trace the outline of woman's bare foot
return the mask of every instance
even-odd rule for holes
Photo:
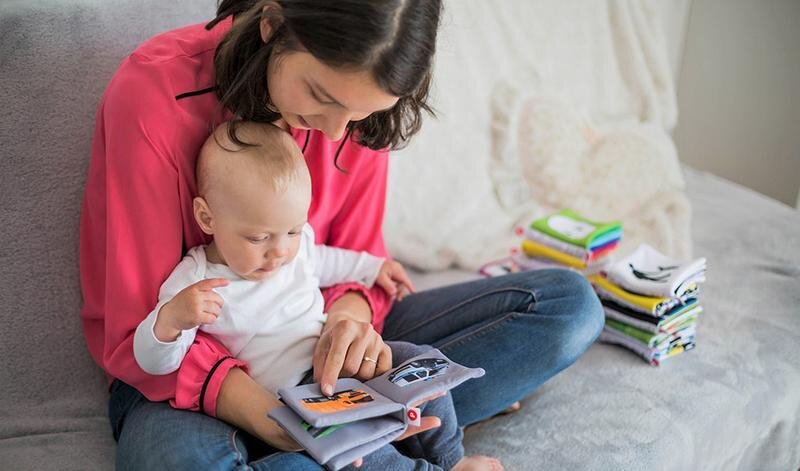
[[[518,401],[514,403],[509,407],[497,415],[505,415],[513,413],[518,411],[521,409],[521,405],[519,401]]]
[[[481,455],[474,455],[472,456],[464,456],[452,469],[452,471],[503,471],[504,467],[498,459],[492,457]]]

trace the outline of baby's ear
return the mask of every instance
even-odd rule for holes
[[[281,11],[280,6],[276,4],[267,5],[262,8],[260,24],[260,30],[262,41],[266,43],[270,39],[282,20],[281,18]]]
[[[203,232],[209,235],[213,235],[213,215],[206,201],[203,197],[198,196],[193,199],[193,212],[196,221]]]

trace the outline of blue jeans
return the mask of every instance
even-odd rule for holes
[[[601,333],[604,323],[604,311],[591,286],[581,275],[567,269],[547,269],[524,272],[488,279],[482,279],[421,292],[407,297],[395,304],[384,324],[383,340],[398,340],[434,346],[455,362],[468,366],[485,368],[486,376],[468,381],[452,391],[453,399],[459,423],[463,427],[491,417],[528,395],[544,382],[576,361]]]
[[[109,416],[114,437],[118,442],[115,469],[119,471],[160,469],[181,470],[313,470],[318,471],[322,469],[312,458],[303,453],[280,452],[252,436],[222,421],[201,413],[174,409],[166,402],[151,402],[135,389],[116,379],[112,384],[109,405]]]
[[[527,272],[470,282],[416,293],[395,304],[385,323],[383,334],[385,340],[400,340],[434,346],[456,362],[469,366],[479,366],[487,370],[484,377],[468,381],[452,391],[452,402],[460,426],[468,425],[492,416],[529,394],[548,379],[574,362],[598,336],[604,324],[603,310],[588,282],[582,276],[567,270],[553,269]],[[112,389],[109,411],[114,437],[118,440],[117,469],[184,469],[245,470],[322,469],[304,453],[279,452],[248,434],[214,418],[198,413],[173,409],[166,403],[152,403],[130,386],[115,380]],[[396,444],[395,448],[407,457],[424,456],[425,440],[433,440],[426,432]],[[381,449],[365,458],[365,468],[392,470],[378,453],[393,451]],[[425,469],[423,460],[402,461],[404,469],[409,462],[416,468]],[[425,409],[423,415],[434,415],[434,408]],[[452,423],[443,417],[443,428]]]
[[[131,386],[117,380],[112,383],[109,411],[114,436],[118,441],[116,469],[196,469],[243,470],[322,469],[318,464],[304,453],[287,453],[273,448],[250,435],[226,423],[198,413],[173,409],[166,402],[152,403]],[[457,423],[451,396],[447,395],[420,405],[421,415],[440,417],[442,425],[399,442],[387,445],[364,457],[364,469],[380,469],[390,471],[439,471],[450,468],[465,455],[462,443],[463,433]],[[404,342],[387,342],[392,350],[393,368],[431,348]],[[301,383],[313,382],[309,373]]]

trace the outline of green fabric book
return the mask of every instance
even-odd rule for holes
[[[544,233],[561,241],[588,249],[599,245],[606,244],[613,240],[621,238],[622,234],[622,225],[620,221],[601,222],[588,220],[569,209],[565,209],[557,213],[535,220],[531,225],[531,229]]]
[[[672,335],[688,327],[696,321],[696,317],[691,317],[678,324],[668,332],[664,332],[654,333],[642,330],[630,325],[614,319],[606,318],[606,325],[621,333],[626,335],[652,348],[658,345]]]

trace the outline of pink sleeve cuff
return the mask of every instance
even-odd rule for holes
[[[223,382],[231,368],[238,367],[247,372],[248,368],[246,363],[231,356],[214,342],[210,342],[200,333],[185,358],[178,372],[175,397],[170,403],[174,408],[198,411],[216,418],[217,399]]]
[[[393,301],[389,295],[381,288],[377,286],[369,288],[357,283],[344,283],[327,288],[322,291],[325,302],[326,311],[331,304],[349,291],[356,291],[362,293],[365,297],[372,311],[372,323],[375,329],[378,333],[382,332],[384,320],[392,306]]]

